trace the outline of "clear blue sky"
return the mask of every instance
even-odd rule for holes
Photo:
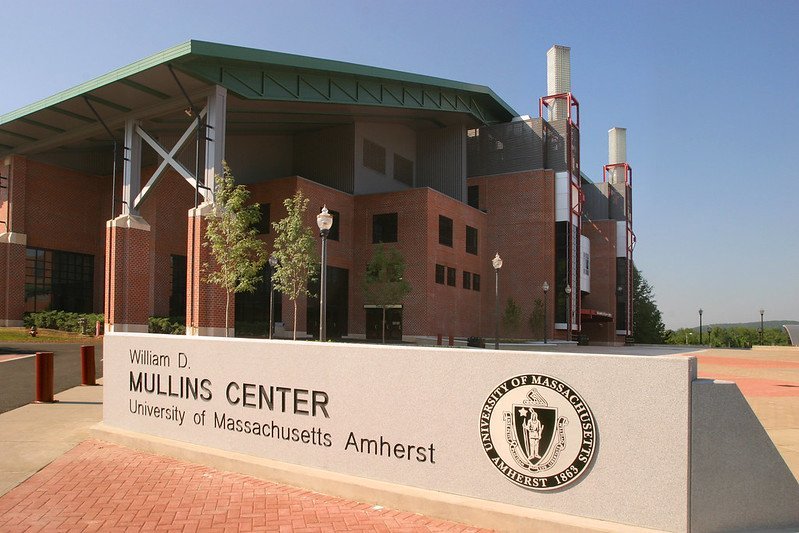
[[[799,1],[652,2],[565,2],[407,1],[317,2],[122,1],[26,2],[0,0],[3,17],[3,75],[0,84],[0,113],[8,112],[192,38],[372,65],[487,85],[521,114],[537,114],[537,99],[546,91],[545,52],[554,43],[572,47],[572,90],[581,102],[582,169],[597,181],[607,157],[607,130],[615,126],[628,127],[628,158],[634,169],[634,221],[638,242],[634,260],[652,285],[667,328],[696,325],[698,307],[705,308],[705,323],[756,321],[763,306],[767,319],[799,319],[799,173],[796,161],[799,150],[799,103]]]

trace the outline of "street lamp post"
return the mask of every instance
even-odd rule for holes
[[[544,318],[543,316],[544,344],[548,343],[547,342],[547,294],[550,287],[547,281],[545,281],[542,286],[542,289],[544,293]]]
[[[567,317],[567,341],[571,342],[571,331],[572,323],[571,308],[572,308],[570,299],[572,290],[569,284],[567,284],[564,290],[566,295]]]
[[[270,269],[270,301],[269,324],[269,339],[273,339],[274,321],[274,270],[278,263],[277,257],[272,253],[269,257],[268,262]]]
[[[760,308],[760,315],[761,321],[760,319],[761,324],[760,331],[760,345],[763,345],[764,325],[764,309]]]
[[[317,223],[322,241],[322,253],[321,262],[320,285],[320,342],[326,342],[326,293],[327,277],[326,273],[327,263],[327,238],[333,223],[333,217],[328,211],[325,204],[322,210],[317,216]]]
[[[699,316],[699,325],[700,345],[703,345],[703,338],[702,321],[703,311],[701,308],[698,310]]]
[[[499,271],[501,269],[503,262],[498,253],[498,251],[492,260],[492,264],[495,270],[495,350],[499,350],[499,297],[498,293]]]

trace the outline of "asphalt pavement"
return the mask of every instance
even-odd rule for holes
[[[54,352],[54,392],[57,393],[81,385],[81,369],[80,348],[83,344],[49,344],[27,343],[0,343],[0,413],[15,409],[33,401],[35,397],[35,352]],[[95,365],[98,378],[102,376],[102,344],[95,344]]]

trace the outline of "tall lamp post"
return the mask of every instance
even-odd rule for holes
[[[544,340],[544,344],[547,344],[547,294],[549,290],[549,285],[547,281],[545,281],[542,286],[542,288],[544,295],[544,311],[543,324],[544,336],[543,334]]]
[[[274,270],[278,263],[277,257],[272,253],[269,257],[268,262],[270,269],[270,302],[269,325],[269,339],[273,339],[274,321]]]
[[[760,319],[761,324],[760,333],[760,345],[763,345],[764,325],[764,309],[760,308],[760,315],[761,321]]]
[[[317,223],[322,241],[321,273],[320,276],[320,342],[326,342],[326,295],[327,277],[326,273],[327,261],[327,245],[326,243],[328,235],[333,223],[333,217],[328,211],[325,204],[322,210],[317,216]]]
[[[702,323],[702,319],[703,311],[701,308],[698,310],[699,316],[699,327],[700,345],[703,345],[703,338]]]
[[[571,313],[572,307],[570,299],[572,288],[567,284],[564,290],[566,295],[567,317],[567,341],[571,342],[571,338],[572,318]]]
[[[502,266],[503,262],[498,253],[498,251],[492,260],[492,264],[495,270],[495,350],[499,350],[499,301],[498,294],[499,272]]]

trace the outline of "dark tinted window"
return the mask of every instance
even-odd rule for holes
[[[397,242],[397,233],[398,217],[397,213],[389,213],[383,214],[373,215],[373,243],[384,243]]]
[[[172,274],[171,293],[169,303],[169,317],[185,317],[186,313],[186,300],[187,296],[186,292],[187,280],[187,257],[180,255],[171,255],[171,268]]]
[[[470,289],[471,287],[471,273],[469,272],[464,271],[463,274],[463,288],[466,289]]]
[[[466,252],[471,254],[478,255],[478,230],[475,228],[466,225]]]
[[[328,209],[329,214],[333,215],[333,223],[330,230],[329,229],[328,238],[329,240],[340,241],[340,212],[330,209]],[[320,208],[319,211],[321,213],[322,208]]]
[[[456,286],[456,269],[448,267],[447,268],[447,285],[452,286]]]
[[[270,233],[271,218],[270,209],[270,204],[259,204],[259,209],[261,217],[260,221],[256,226],[259,234],[266,234]]]
[[[476,185],[472,186],[468,186],[467,193],[467,201],[468,205],[475,208],[479,208],[479,186]]]
[[[445,278],[445,267],[442,265],[437,264],[436,267],[436,275],[435,277],[436,283],[440,284],[444,284]]]
[[[480,291],[480,275],[475,273],[472,277],[472,289],[476,291]]]
[[[48,310],[58,310],[82,313],[89,313],[93,311],[93,284],[94,256],[85,254],[34,248],[26,248],[26,266],[25,295],[26,311],[32,312]]]
[[[439,218],[439,242],[440,244],[452,247],[453,245],[453,222],[450,218],[440,215]]]

